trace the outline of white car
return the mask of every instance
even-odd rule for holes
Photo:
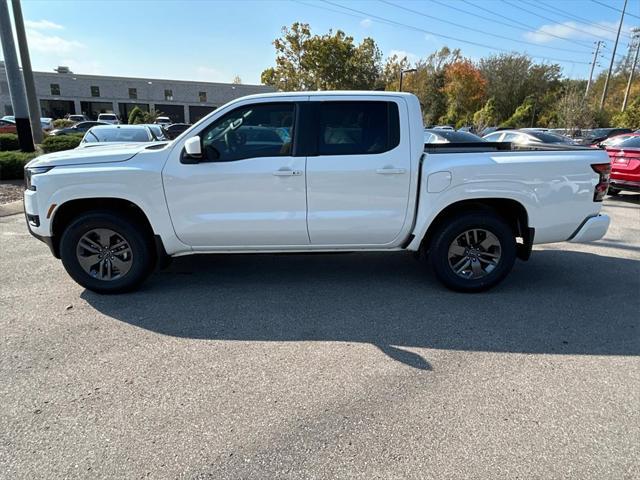
[[[81,114],[69,114],[65,116],[65,119],[75,122],[80,122],[89,121],[89,120],[85,115]]]
[[[128,144],[65,151],[39,156],[26,166],[25,213],[30,233],[48,244],[73,279],[86,288],[99,292],[123,292],[137,287],[165,257],[207,253],[261,253],[373,251],[394,253],[422,251],[429,258],[436,275],[447,287],[462,291],[477,291],[493,287],[509,273],[517,257],[528,260],[533,244],[567,241],[582,242],[600,239],[607,231],[610,217],[599,213],[607,190],[610,165],[607,153],[599,149],[534,151],[510,151],[510,144],[424,144],[422,115],[417,97],[397,92],[301,92],[260,94],[236,99],[205,117],[172,142]]]
[[[509,142],[521,145],[570,145],[576,144],[570,138],[562,135],[535,129],[521,129],[519,130],[499,130],[486,135],[482,138],[486,141],[491,142]]]
[[[43,117],[45,118],[40,118],[41,126],[42,130],[47,131],[53,129],[53,119],[48,117]]]
[[[155,123],[161,125],[170,125],[172,122],[170,118],[166,116],[160,116],[156,118]]]
[[[120,123],[119,119],[118,119],[117,115],[116,115],[112,113],[100,113],[98,116],[97,121],[98,121],[115,125],[119,125]]]

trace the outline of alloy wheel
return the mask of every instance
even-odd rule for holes
[[[111,229],[103,228],[96,228],[85,233],[78,242],[76,250],[76,257],[81,267],[86,273],[99,280],[110,281],[122,278],[131,269],[133,262],[133,256],[131,248],[127,240],[120,234]]]
[[[485,229],[470,229],[457,236],[450,245],[448,251],[448,259],[449,265],[456,275],[466,279],[476,279],[484,277],[490,274],[498,266],[501,256],[502,250],[500,242],[494,234]]]

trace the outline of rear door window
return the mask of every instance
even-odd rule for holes
[[[386,152],[398,146],[400,140],[399,117],[398,108],[396,102],[372,101],[332,101],[321,103],[319,109],[319,125],[318,154],[323,155],[342,155],[375,154]]]

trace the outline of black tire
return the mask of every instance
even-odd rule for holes
[[[621,190],[616,188],[610,187],[609,186],[607,193],[608,195],[612,196],[616,196],[620,194],[621,192]]]
[[[70,276],[81,286],[98,293],[120,293],[134,290],[143,282],[153,269],[155,257],[154,249],[152,241],[134,221],[124,216],[119,216],[109,211],[94,211],[83,214],[70,223],[63,232],[60,242],[60,254],[63,265]],[[94,229],[107,229],[112,231],[127,242],[131,252],[131,257],[127,264],[129,269],[124,275],[108,280],[104,280],[91,275],[81,266],[77,251],[79,242],[83,237]]]
[[[470,213],[451,219],[440,226],[432,238],[429,251],[429,259],[437,278],[447,287],[453,290],[464,292],[478,292],[492,288],[505,278],[511,270],[515,261],[517,248],[514,233],[510,227],[503,218],[491,211],[484,211]],[[499,242],[500,256],[492,271],[479,278],[464,278],[455,272],[450,264],[449,249],[453,242],[466,232],[474,229],[490,232]],[[474,262],[479,262],[476,256]]]

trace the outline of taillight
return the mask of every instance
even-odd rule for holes
[[[594,171],[599,174],[599,181],[595,187],[593,201],[596,202],[601,202],[606,194],[609,186],[611,167],[611,163],[604,163],[600,164],[592,164],[591,166]]]

